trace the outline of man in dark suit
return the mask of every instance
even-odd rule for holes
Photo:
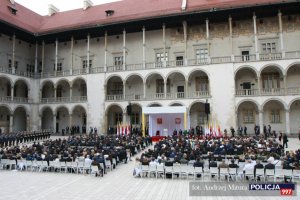
[[[256,169],[263,169],[264,167],[261,163],[259,159],[258,161],[257,159],[256,164],[254,167],[254,175],[256,178]],[[260,180],[260,177],[257,177],[257,180]]]
[[[209,164],[209,168],[212,167],[217,167],[217,161],[216,163],[215,158],[212,158]]]
[[[294,170],[294,167],[290,166],[289,162],[287,161],[289,160],[285,160],[283,164],[283,169],[292,170]],[[284,176],[284,180],[286,184],[288,182],[288,178],[290,182],[292,181],[292,177],[290,176]]]
[[[288,138],[286,134],[284,134],[283,137],[283,146],[284,148],[288,148]]]
[[[268,164],[266,166],[265,164],[264,170],[266,173],[266,169],[270,169],[275,170],[275,165],[271,163],[272,162],[268,160]]]
[[[238,165],[233,162],[235,162],[234,159],[232,159],[230,165],[229,163],[229,168],[239,168],[239,166]]]
[[[194,163],[193,166],[196,167],[202,167],[202,173],[203,171],[204,166],[203,162],[200,162],[200,158],[198,157]],[[200,178],[201,176],[201,174],[197,174],[197,178]]]

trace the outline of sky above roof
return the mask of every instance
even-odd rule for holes
[[[47,15],[48,13],[48,4],[52,4],[53,5],[61,11],[71,10],[81,8],[83,7],[83,0],[16,0],[14,1],[37,13],[41,15]],[[97,5],[106,3],[110,2],[121,1],[119,0],[92,0],[93,4],[93,5]]]

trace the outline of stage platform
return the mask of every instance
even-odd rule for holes
[[[152,141],[153,142],[157,142],[165,138],[165,136],[153,136],[151,137]]]

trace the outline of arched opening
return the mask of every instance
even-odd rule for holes
[[[146,85],[146,95],[147,99],[151,100],[152,99],[163,99],[165,95],[164,94],[164,81],[163,77],[159,74],[151,74],[148,78],[147,76]],[[169,93],[170,93],[170,85],[169,80],[166,85],[166,92]]]
[[[43,109],[42,113],[42,117],[41,119],[42,123],[41,126],[42,130],[53,130],[54,126],[53,128],[53,112],[51,108],[47,107],[48,108]]]
[[[189,75],[188,80],[188,93],[191,98],[205,98],[209,96],[210,92],[209,79],[208,75],[204,72],[200,70],[196,70]]]
[[[298,133],[300,126],[300,100],[297,100],[293,102],[290,107],[290,132],[293,133]]]
[[[73,98],[83,97],[87,97],[87,86],[85,80],[81,78],[78,79],[77,79],[73,82],[72,89],[72,98],[75,99]]]
[[[183,106],[183,104],[179,103],[174,103],[170,104],[170,106]]]
[[[73,109],[72,116],[72,124],[77,127],[79,126],[79,132],[82,133],[86,133],[87,116],[86,112],[84,108],[84,107],[77,105],[79,106],[77,106]]]
[[[1,105],[0,108],[0,125],[1,133],[7,133],[9,132],[10,118],[11,113],[8,107]]]
[[[28,97],[28,89],[29,89],[26,82],[23,80],[19,80],[15,83],[14,88],[14,99],[19,102],[26,102]]]
[[[205,104],[201,102],[196,102],[191,105],[191,106],[189,114],[190,114],[189,119],[190,117],[190,126],[195,128],[197,126],[204,126],[207,122],[207,117],[205,113]]]
[[[272,129],[272,131],[274,130],[277,132],[281,131],[285,132],[286,128],[285,122],[286,123],[285,115],[285,111],[284,106],[280,101],[276,100],[270,100],[264,105],[263,110],[264,111],[263,115],[263,121],[265,126],[271,125]]]
[[[57,83],[56,92],[56,96],[58,101],[65,101],[70,98],[70,87],[69,82],[65,80],[62,80]]]
[[[15,109],[13,116],[13,131],[26,131],[27,129],[27,116],[25,108],[21,107],[19,107]]]
[[[138,100],[143,98],[143,81],[141,77],[137,75],[133,75],[127,78],[125,88],[126,96],[126,100]]]
[[[240,126],[245,127],[246,125],[247,129],[247,133],[254,133],[254,127],[259,124],[259,112],[258,105],[251,101],[243,101],[239,106],[237,112],[237,126],[240,127]]]
[[[262,88],[261,93],[263,95],[280,95],[284,94],[284,82],[283,75],[281,69],[277,66],[266,66],[261,72],[261,84],[260,88]]]
[[[258,95],[259,88],[257,79],[257,75],[255,71],[252,69],[248,67],[243,67],[237,71],[235,75],[235,79],[236,95],[239,96],[253,96]]]
[[[288,69],[286,78],[287,92],[290,95],[299,95],[300,93],[300,64],[295,64]]]
[[[58,132],[62,133],[63,128],[65,131],[67,126],[68,127],[71,128],[69,127],[70,125],[70,117],[68,109],[65,107],[61,107],[57,109],[56,116],[56,132]]]
[[[186,89],[185,79],[184,75],[178,72],[174,72],[169,75],[167,79],[167,83],[168,83],[168,81],[170,86],[168,91],[167,92],[167,98],[175,99],[180,98],[184,98],[186,93],[187,87]]]
[[[122,108],[118,105],[113,105],[111,106],[110,106],[106,112],[107,114],[107,121],[108,127],[112,127],[116,130],[118,123],[123,123],[123,112]]]
[[[45,83],[42,88],[42,98],[46,99],[51,98],[55,97],[54,96],[54,84],[51,82],[49,81]]]
[[[2,102],[9,101],[11,98],[11,90],[12,86],[11,84],[11,80],[10,80],[6,77],[0,77],[0,98]]]
[[[124,88],[123,82],[121,78],[117,76],[112,76],[107,82],[107,88],[106,86],[107,93],[106,100],[123,100],[123,86]]]

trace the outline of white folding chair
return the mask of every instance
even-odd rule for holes
[[[25,170],[28,170],[30,167],[30,170],[32,170],[32,166],[33,164],[31,160],[25,160],[24,162],[25,166]]]
[[[266,169],[265,172],[265,182],[267,178],[268,180],[269,177],[273,177],[273,181],[275,182],[275,169]]]
[[[9,166],[9,160],[7,159],[1,159],[1,163],[2,169],[7,169],[7,166]]]
[[[173,168],[172,166],[164,166],[165,172],[165,176],[166,178],[166,174],[172,174]]]
[[[83,173],[85,173],[86,171],[87,174],[90,173],[91,169],[91,165],[92,161],[86,161],[84,162]]]
[[[107,168],[111,169],[109,170],[112,171],[112,165],[110,160],[105,160],[106,169]]]
[[[210,167],[209,172],[210,178],[213,178],[211,177],[216,176],[217,180],[218,178],[219,172],[218,167]]]
[[[281,178],[284,179],[284,175],[283,170],[282,168],[278,168],[276,169],[275,170],[275,175],[274,180],[277,181],[277,178]]]
[[[223,175],[225,180],[227,178],[228,182],[229,180],[229,172],[228,168],[220,168],[219,175],[219,180],[221,180],[221,178]]]
[[[202,181],[204,179],[204,175],[203,168],[201,167],[193,167],[194,171],[193,169],[194,180],[196,180],[197,175],[201,175]]]
[[[54,163],[53,169],[54,167],[54,173],[57,169],[57,171],[61,171],[61,169],[60,162],[58,161],[54,161],[53,165]]]
[[[252,179],[256,178],[254,176],[254,168],[252,169],[246,169],[244,173],[244,180],[245,182],[247,176],[248,177],[250,181],[251,179],[249,178],[254,178]]]
[[[80,171],[80,173],[84,173],[84,161],[81,161],[77,163],[77,175]]]
[[[295,179],[299,179],[300,181],[300,170],[293,170],[293,177],[294,181]]]
[[[181,176],[181,164],[175,163],[173,165],[172,175],[172,179],[173,179],[175,174],[177,175],[178,173],[178,178],[182,177]]]
[[[157,167],[156,164],[149,164],[149,176],[148,176],[150,179],[152,173],[153,174],[155,175],[156,178],[157,174],[156,175],[157,171]]]
[[[292,179],[290,180],[293,181],[294,180],[293,169],[283,169],[284,178]]]
[[[149,165],[141,165],[141,176],[142,178],[144,173],[147,174],[149,173]]]
[[[256,182],[258,179],[258,177],[260,177],[262,181],[262,178],[266,179],[265,178],[265,173],[263,168],[258,168],[256,169],[255,178]]]
[[[67,171],[67,169],[66,162],[64,161],[60,161],[60,170],[62,173],[62,168],[66,174]]]
[[[96,177],[96,174],[100,174],[100,172],[98,168],[99,167],[95,165],[91,165],[91,170],[90,175],[95,174]]]
[[[188,179],[189,172],[189,168],[187,164],[182,164],[181,167],[181,177],[186,176]]]
[[[236,182],[237,180],[238,175],[237,172],[238,168],[229,168],[228,173],[229,175],[232,179],[232,181],[234,177]]]
[[[165,175],[164,166],[163,164],[158,164],[156,167],[156,178],[160,175],[162,174],[164,177],[165,179]]]

